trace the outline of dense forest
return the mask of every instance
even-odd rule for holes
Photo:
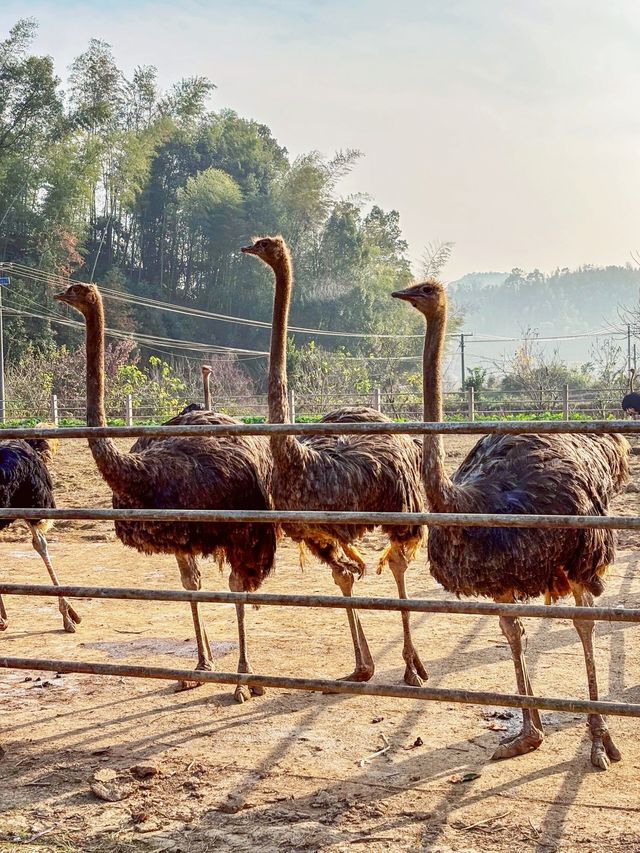
[[[266,361],[250,353],[267,350],[269,329],[153,308],[146,299],[233,317],[270,321],[272,284],[265,268],[242,257],[237,249],[255,234],[278,232],[286,237],[294,257],[297,280],[291,324],[306,328],[396,334],[421,330],[417,317],[388,298],[391,290],[407,283],[411,275],[398,215],[358,198],[342,198],[338,191],[340,179],[356,164],[361,153],[351,149],[326,157],[315,151],[293,158],[266,126],[229,110],[211,110],[215,83],[202,77],[181,78],[167,91],[159,91],[155,67],[137,67],[129,77],[117,67],[109,44],[94,39],[68,69],[64,89],[49,57],[34,55],[31,48],[38,24],[29,19],[19,21],[0,45],[0,260],[97,283],[107,290],[107,326],[138,338],[139,363],[147,365],[149,356],[180,352],[173,362],[203,357],[165,343],[170,338],[244,350],[242,366],[259,385]],[[4,293],[9,362],[44,354],[47,359],[64,344],[72,351],[82,340],[80,332],[56,321],[69,315],[52,300],[54,288],[13,270],[11,285]],[[419,350],[418,340],[328,337],[319,339],[320,348],[381,359]],[[310,345],[314,336],[300,333],[294,342],[299,352]],[[136,304],[113,298],[118,294],[135,296]]]

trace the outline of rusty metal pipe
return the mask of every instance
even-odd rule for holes
[[[561,619],[576,619],[601,621],[635,623],[640,622],[640,609],[603,607],[550,606],[539,604],[513,604],[493,602],[421,599],[404,599],[377,597],[351,597],[320,595],[300,595],[194,590],[163,590],[139,588],[108,588],[67,585],[60,586],[0,583],[0,595],[17,595],[120,600],[163,601],[235,604],[333,608],[345,609],[351,607],[363,610],[386,611],[404,611],[472,615],[526,617]]]
[[[534,421],[417,422],[384,422],[280,424],[250,424],[151,426],[145,425],[114,427],[59,427],[7,428],[2,430],[1,436],[8,439],[31,438],[87,438],[92,437],[135,438],[143,436],[167,437],[174,436],[190,437],[197,436],[265,435],[273,434],[303,436],[309,435],[376,434],[397,434],[418,435],[427,433],[450,434],[569,434],[640,433],[640,422],[631,420],[583,421]]]
[[[0,668],[91,674],[109,676],[150,678],[168,680],[185,680],[232,685],[243,684],[282,689],[297,689],[318,692],[328,691],[350,695],[379,696],[497,706],[534,708],[571,713],[597,713],[619,716],[640,717],[640,705],[628,703],[524,696],[483,691],[423,687],[419,688],[400,685],[338,681],[331,679],[315,679],[218,672],[124,664],[112,664],[43,659],[34,659],[11,657],[0,657]]]
[[[0,508],[0,519],[22,519],[27,520],[54,519],[79,519],[137,521],[234,522],[291,523],[396,525],[417,524],[435,526],[472,527],[550,528],[640,529],[640,517],[505,514],[489,513],[425,513],[255,510],[154,509],[96,509],[71,507],[54,509],[42,508]]]

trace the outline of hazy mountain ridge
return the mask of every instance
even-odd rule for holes
[[[626,330],[620,315],[624,310],[637,306],[640,300],[640,270],[630,265],[601,267],[585,266],[576,270],[560,269],[547,275],[536,270],[529,272],[516,268],[509,274],[493,273],[471,273],[450,284],[449,289],[455,308],[464,315],[464,329],[478,335],[519,336],[528,329],[535,330],[542,337],[579,334],[611,328],[612,334],[620,336]],[[596,338],[589,337],[550,345],[559,349],[568,360],[587,360]],[[496,357],[498,348],[485,344],[482,351]]]

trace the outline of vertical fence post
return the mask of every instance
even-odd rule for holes
[[[289,422],[295,424],[296,420],[295,396],[294,391],[291,387],[288,392],[289,414]]]
[[[565,384],[564,388],[563,405],[563,420],[569,420],[569,385]]]
[[[473,422],[475,419],[475,393],[474,388],[471,384],[467,389],[468,407],[468,419]]]
[[[132,395],[128,394],[126,397],[125,406],[125,422],[127,426],[133,426],[133,408]]]
[[[380,412],[382,411],[381,406],[381,391],[379,387],[375,387],[373,391],[373,407],[376,411]]]
[[[58,399],[56,394],[51,394],[50,409],[51,420],[54,425],[58,426],[59,422],[58,411]]]

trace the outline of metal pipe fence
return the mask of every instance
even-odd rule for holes
[[[75,519],[152,521],[375,524],[380,525],[424,524],[428,526],[554,528],[640,529],[640,517],[614,516],[531,515],[485,513],[412,513],[171,509],[96,509],[82,507],[51,509],[25,508],[0,508],[0,519]],[[555,606],[468,601],[301,595],[71,586],[58,586],[0,583],[0,594],[129,600],[259,604],[284,606],[420,612],[564,619],[582,619],[632,623],[640,623],[640,609]],[[247,685],[374,696],[381,696],[551,710],[576,713],[596,713],[640,717],[640,704],[530,696],[480,691],[364,683],[253,674],[193,671],[185,669],[1,656],[0,668],[26,669]],[[244,424],[200,426],[51,427],[5,429],[1,436],[8,438],[63,438],[165,436],[363,434],[485,434],[639,433],[640,421],[560,422],[553,421],[493,422],[387,423]]]
[[[289,424],[257,423],[190,425],[139,425],[92,427],[85,426],[53,427],[8,427],[0,432],[0,439],[19,438],[88,438],[92,437],[135,438],[146,436],[164,437],[179,436],[224,436],[247,435],[256,436],[277,434],[298,436],[356,434],[403,434],[417,436],[428,434],[457,435],[482,435],[490,433],[503,435],[536,434],[597,434],[616,433],[633,434],[640,433],[640,421],[611,419],[595,421],[502,421],[498,420],[478,422],[472,421],[422,422],[418,421],[396,422],[353,422],[349,423],[323,422]]]

